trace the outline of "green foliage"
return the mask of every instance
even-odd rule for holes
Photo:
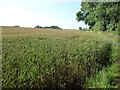
[[[14,27],[21,27],[18,25],[14,25]]]
[[[112,64],[112,65],[106,68],[102,68],[104,69],[99,72],[94,76],[90,78],[87,78],[85,85],[85,87],[90,88],[118,88],[117,83],[115,81],[115,77],[118,77],[119,75],[115,73],[118,72],[118,65],[116,64]]]
[[[49,28],[56,29],[62,29],[57,26],[52,26]]]
[[[97,28],[96,27],[98,24],[99,22],[99,25],[102,25],[98,27],[100,28],[98,28],[96,29],[104,31],[106,30],[110,30],[114,31],[118,29],[116,28],[120,27],[116,25],[118,24],[116,23],[120,22],[120,15],[119,17],[120,13],[120,3],[118,2],[82,2],[81,5],[82,6],[81,11],[80,11],[76,14],[77,18],[76,17],[77,21],[81,21],[81,20],[85,21],[85,24],[88,24],[90,26],[90,30],[92,28],[94,30]]]
[[[82,30],[87,31],[89,29],[80,27],[79,26],[79,30]]]
[[[79,30],[82,30],[82,27],[79,27]]]
[[[38,25],[34,27],[37,28],[44,28]]]
[[[119,53],[118,49],[119,51],[118,44],[118,40],[115,39],[117,38],[113,38],[115,35],[116,37],[116,33],[118,36],[118,32],[114,31],[107,31],[105,32],[101,32],[101,33],[106,35],[109,39],[113,40],[112,45],[112,51],[111,60],[111,64],[106,67],[105,67],[97,73],[95,74],[97,75],[91,76],[92,77],[86,79],[84,86],[88,88],[118,88],[118,84],[117,86],[118,83],[116,81],[116,77],[119,77],[118,71],[119,69],[118,65],[119,67],[118,63],[115,62],[119,60],[118,57],[119,56],[118,53],[119,55],[118,51]],[[112,35],[112,38],[111,36]]]
[[[95,22],[97,23],[93,26],[93,30],[98,31],[99,31],[101,27],[101,23],[99,22]]]
[[[84,81],[85,81],[86,77],[89,77],[95,74],[98,70],[103,69],[101,68],[108,65],[106,64],[110,64],[111,60],[111,43],[106,39],[104,37],[100,38],[95,34],[87,34],[87,31],[85,35],[83,32],[83,36],[85,36],[86,37],[81,37],[78,35],[69,36],[69,38],[63,37],[51,37],[47,36],[41,37],[43,36],[35,37],[28,37],[8,38],[3,38],[3,59],[2,63],[3,69],[2,75],[3,79],[2,87],[5,88],[30,87],[39,88],[53,88],[57,87],[66,88],[71,88],[76,86],[74,85],[77,85],[82,86]]]
[[[78,22],[79,21],[84,20],[83,13],[80,11],[76,13],[77,17]]]
[[[52,29],[62,29],[57,26],[51,26],[49,27],[45,26],[47,27],[42,27],[38,25],[34,27],[37,28],[41,28]]]

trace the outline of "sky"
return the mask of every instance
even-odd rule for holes
[[[18,25],[22,27],[35,27],[36,25],[43,26],[50,26],[54,25],[64,29],[78,29],[79,27],[88,28],[88,26],[84,24],[84,22],[83,21],[77,22],[76,18],[76,14],[79,10],[80,12],[81,4],[80,6],[81,0],[48,0],[1,0],[0,3],[0,12],[1,10],[0,17],[0,25],[3,26],[11,26]]]

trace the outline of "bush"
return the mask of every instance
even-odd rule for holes
[[[42,27],[38,25],[36,26],[34,27],[36,28],[42,28]]]
[[[15,25],[14,27],[21,27],[19,25]]]
[[[62,29],[57,26],[52,26],[49,28],[56,29]]]

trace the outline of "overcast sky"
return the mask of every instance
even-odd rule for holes
[[[89,27],[85,25],[84,22],[77,22],[76,18],[76,14],[80,9],[81,8],[80,4],[81,0],[66,0],[66,3],[65,0],[1,0],[0,3],[0,12],[1,10],[0,17],[0,25],[3,26],[11,26],[18,25],[22,27],[33,27],[37,25],[44,26],[48,26],[55,25],[61,27],[59,28],[68,29],[78,29],[80,26],[86,28],[84,27]]]

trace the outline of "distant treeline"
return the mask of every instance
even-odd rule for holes
[[[52,26],[48,27],[48,26],[43,27],[38,25],[33,28],[40,28],[53,29],[63,29],[57,26]],[[19,25],[15,25],[12,27],[21,27]]]
[[[19,25],[15,25],[12,27],[21,27]]]
[[[37,28],[42,28],[53,29],[62,29],[60,27],[56,26],[52,26],[48,27],[48,26],[43,27],[38,25],[34,27]]]

